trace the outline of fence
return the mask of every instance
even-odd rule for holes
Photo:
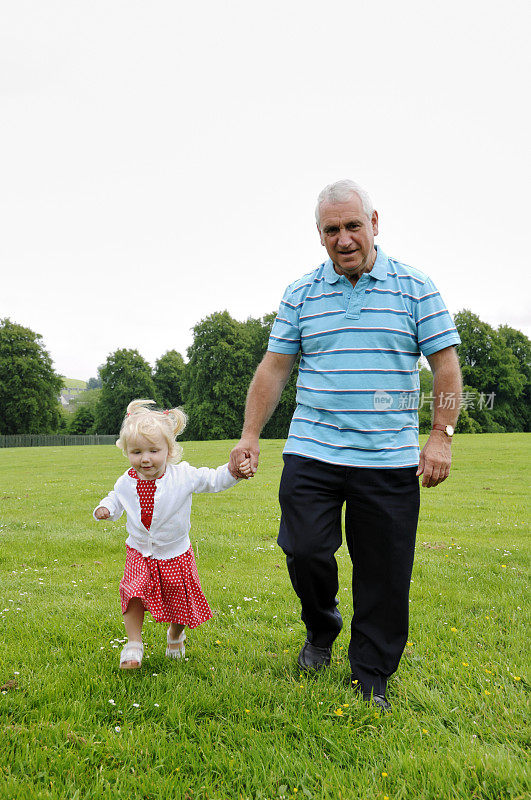
[[[23,435],[0,435],[0,448],[13,447],[32,447],[55,446],[82,445],[104,445],[115,444],[117,437],[116,435],[65,435],[55,434],[51,435],[35,434],[25,434]]]

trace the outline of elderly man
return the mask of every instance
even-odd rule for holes
[[[344,180],[328,186],[319,195],[316,211],[318,234],[330,258],[287,288],[271,333],[268,349],[249,387],[242,438],[231,454],[231,471],[236,475],[242,458],[250,456],[253,472],[258,466],[260,431],[275,409],[299,351],[301,355],[297,387],[297,402],[284,451],[284,465],[279,494],[282,514],[278,542],[286,555],[290,578],[301,603],[307,637],[297,661],[302,670],[314,671],[330,664],[332,644],[343,626],[337,600],[338,576],[335,554],[342,542],[341,513],[345,504],[345,538],[353,565],[352,587],[354,611],[349,649],[352,683],[365,699],[387,709],[386,680],[397,669],[408,635],[409,591],[419,507],[419,475],[424,487],[435,487],[447,478],[450,470],[452,436],[458,413],[455,401],[461,390],[460,370],[454,346],[461,340],[434,284],[425,274],[387,256],[373,241],[378,232],[378,216],[366,192],[352,181]],[[433,429],[420,455],[418,444],[418,360],[421,353],[427,357],[433,373]]]

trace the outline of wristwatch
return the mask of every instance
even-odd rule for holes
[[[447,437],[451,439],[454,434],[454,427],[450,425],[434,424],[433,423],[432,430],[438,430],[446,434]]]

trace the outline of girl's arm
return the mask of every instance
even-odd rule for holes
[[[239,479],[235,479],[229,471],[227,463],[215,469],[206,467],[196,468],[187,465],[192,474],[193,490],[194,493],[212,492],[219,492],[234,486],[239,482]]]
[[[109,495],[100,501],[93,513],[93,517],[98,521],[108,519],[115,521],[120,518],[124,510],[123,506],[116,491],[112,490]]]

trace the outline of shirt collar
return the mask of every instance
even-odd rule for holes
[[[158,481],[162,479],[166,474],[166,470],[162,475],[155,479],[148,479],[148,480],[140,478],[138,474],[132,466],[127,472],[128,476],[135,480],[152,483],[154,483],[156,479]]]
[[[388,259],[386,255],[380,247],[375,245],[377,256],[369,276],[377,280],[385,280],[387,277],[387,263]],[[333,263],[331,259],[329,259],[324,263],[323,278],[330,284],[335,284],[341,276],[335,271]]]

